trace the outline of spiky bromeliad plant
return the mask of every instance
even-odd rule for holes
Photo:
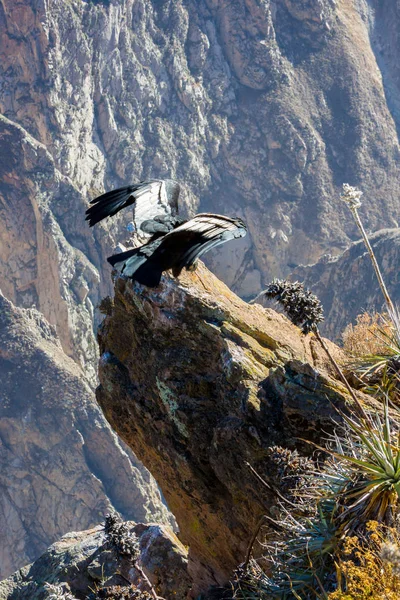
[[[341,369],[332,355],[327,345],[321,336],[319,331],[318,324],[324,320],[323,309],[320,300],[299,282],[292,282],[285,280],[274,279],[267,287],[255,300],[256,300],[262,295],[274,300],[281,305],[289,318],[294,324],[301,328],[303,334],[313,333],[330,360],[342,382],[351,396],[360,414],[364,419],[368,420],[368,417]]]
[[[351,394],[360,412],[360,417],[342,415],[349,433],[349,437],[341,438],[337,433],[334,440],[338,448],[335,452],[336,459],[343,464],[352,465],[352,469],[347,474],[340,492],[341,504],[346,506],[345,512],[338,516],[343,522],[345,528],[352,522],[365,522],[373,519],[382,520],[388,516],[387,512],[394,501],[396,505],[400,492],[400,439],[397,424],[389,418],[387,401],[384,405],[384,414],[383,419],[377,414],[367,414],[358,401],[343,374],[326,347],[318,331],[318,324],[323,318],[322,307],[317,297],[307,290],[298,282],[293,282],[274,280],[265,291],[266,296],[277,299],[294,323],[302,328],[303,334],[313,330]]]
[[[353,412],[350,416],[342,414],[344,425],[343,432],[335,432],[328,444],[328,448],[323,448],[330,456],[323,467],[310,474],[312,478],[315,510],[313,514],[304,514],[304,501],[299,508],[298,515],[283,508],[284,518],[276,524],[282,531],[281,539],[268,545],[268,554],[273,569],[267,587],[271,598],[288,599],[326,598],[333,580],[335,571],[334,565],[339,561],[345,539],[357,530],[362,530],[370,519],[390,523],[398,511],[400,493],[400,444],[399,427],[389,416],[388,406],[386,401],[383,416],[367,413],[361,405],[319,333],[318,324],[323,318],[322,306],[317,298],[297,282],[274,280],[263,293],[279,302],[293,323],[300,327],[305,334],[313,331],[354,400],[358,413]]]
[[[354,415],[350,416],[343,415],[344,425],[328,439],[327,448],[320,448],[330,455],[323,465],[303,476],[311,482],[309,486],[303,484],[298,487],[298,506],[288,508],[282,505],[281,517],[275,524],[280,533],[278,539],[267,544],[264,558],[269,564],[270,577],[257,578],[249,571],[240,588],[250,594],[249,580],[253,582],[254,589],[258,589],[258,595],[238,595],[231,598],[267,598],[279,600],[292,600],[325,599],[338,585],[336,566],[341,563],[347,539],[355,535],[367,536],[367,522],[374,521],[387,525],[393,524],[398,513],[400,493],[400,442],[398,425],[390,418],[387,403],[382,417],[370,413],[368,423]]]

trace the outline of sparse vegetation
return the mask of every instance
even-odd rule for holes
[[[45,583],[44,586],[47,593],[46,600],[76,600],[76,597],[71,594],[69,589],[69,585],[66,583],[62,583],[58,585],[47,583]]]
[[[133,560],[137,559],[139,555],[139,544],[137,538],[129,529],[126,523],[122,521],[120,517],[115,513],[106,515],[104,529],[107,542],[106,543],[118,553],[118,554],[129,557]]]
[[[139,543],[136,536],[115,512],[107,515],[105,521],[104,528],[106,539],[106,544],[118,554],[131,560],[139,574],[142,580],[150,592],[143,592],[135,587],[121,588],[125,595],[115,596],[116,600],[128,600],[152,598],[155,600],[163,600],[157,593],[149,579],[139,564],[138,561],[140,554]],[[93,600],[99,600],[102,598],[114,598],[114,596],[105,596],[97,595]],[[103,588],[103,593],[106,593],[107,588]],[[100,589],[97,594],[101,593]]]
[[[338,589],[328,595],[328,600],[398,600],[400,587],[400,541],[398,531],[394,528],[387,528],[375,521],[367,523],[367,534],[351,536],[346,539],[338,565],[338,571],[340,575],[338,583]]]
[[[400,399],[400,390],[398,373],[400,368],[400,341],[399,332],[388,315],[375,313],[371,315],[363,312],[357,319],[356,325],[349,325],[343,333],[344,350],[349,358],[346,368],[354,373],[359,380],[363,392],[379,397],[387,396],[393,401],[398,403]]]
[[[150,600],[154,597],[146,592],[140,590],[134,585],[129,585],[127,586],[117,586],[103,587],[97,590],[92,594],[88,600]]]
[[[363,391],[383,400],[381,412],[365,410],[349,385],[340,367],[336,364],[318,330],[318,324],[323,318],[322,308],[317,298],[297,282],[274,280],[263,293],[279,302],[292,322],[300,327],[304,334],[314,333],[355,401],[354,407],[346,415],[338,408],[342,421],[326,441],[327,460],[315,464],[304,472],[299,462],[291,460],[291,452],[275,448],[270,456],[276,455],[284,478],[286,471],[286,462],[298,467],[297,478],[292,476],[292,489],[287,496],[291,502],[280,499],[280,515],[273,523],[277,532],[276,540],[267,542],[262,560],[250,560],[237,570],[233,579],[231,595],[220,597],[289,600],[396,600],[400,594],[400,543],[399,520],[400,482],[400,424],[397,413],[389,414],[389,402],[399,397],[400,341],[400,318],[390,298],[371,246],[358,214],[361,192],[345,184],[342,197],[352,211],[369,253],[386,303],[388,315],[360,315],[355,326],[349,326],[343,334],[345,352],[350,358],[347,368],[353,370]]]

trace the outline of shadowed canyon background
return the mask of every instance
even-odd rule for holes
[[[397,228],[400,202],[398,197],[400,97],[400,2],[393,0],[102,0],[0,0],[0,287],[9,307],[3,327],[18,338],[18,359],[34,381],[37,369],[32,360],[32,344],[36,347],[46,331],[58,362],[64,356],[70,372],[73,363],[86,392],[74,387],[75,405],[95,402],[90,388],[96,384],[97,348],[92,325],[100,320],[95,307],[111,290],[110,269],[105,260],[118,241],[126,240],[125,223],[131,218],[127,212],[89,231],[83,217],[88,201],[106,189],[149,177],[175,177],[183,183],[183,201],[186,213],[208,210],[243,217],[248,225],[248,237],[213,254],[206,262],[231,288],[245,298],[255,295],[272,277],[286,275],[301,264],[314,263],[326,253],[338,254],[359,237],[348,211],[338,199],[342,182],[361,186],[366,196],[362,211],[367,229]],[[32,448],[54,457],[50,431],[58,427],[58,411],[63,410],[62,390],[57,402],[49,403],[49,411],[57,411],[44,441],[28,423],[35,422],[42,392],[31,384],[17,385],[15,345],[0,347],[1,400],[0,411],[0,516],[11,524],[1,540],[3,556],[22,538],[24,544],[8,560],[0,560],[0,576],[28,562],[67,529],[86,527],[101,520],[99,509],[88,510],[82,522],[73,517],[74,497],[60,522],[53,518],[54,495],[50,491],[46,500],[31,495],[36,475],[20,466],[36,460]],[[124,513],[127,500],[115,499],[107,487],[107,473],[101,475],[81,440],[75,444],[80,459],[86,462],[97,491]],[[38,532],[25,517],[24,493],[45,512],[38,545]],[[114,441],[115,449],[115,462],[123,454],[127,482],[136,460]],[[80,429],[78,413],[75,418],[65,429]],[[14,385],[12,393],[3,385],[6,375]],[[156,493],[153,482],[145,475],[153,499]],[[165,513],[154,499],[153,514]],[[25,423],[20,437],[14,433]]]

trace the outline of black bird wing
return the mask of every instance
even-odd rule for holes
[[[242,220],[238,218],[232,218],[220,215],[206,213],[197,215],[192,219],[181,225],[168,234],[163,238],[158,252],[163,250],[171,255],[173,262],[168,268],[172,268],[178,272],[184,267],[188,268],[192,266],[194,262],[207,252],[212,249],[231,240],[240,238],[245,236],[247,232],[246,226]]]
[[[149,287],[156,287],[160,281],[162,272],[158,267],[154,268],[151,259],[153,255],[161,243],[162,238],[150,240],[147,244],[112,256],[107,258],[107,261],[116,269],[126,276],[131,278]]]
[[[178,275],[184,267],[188,268],[207,251],[225,242],[245,236],[247,231],[243,221],[219,215],[204,213],[197,216],[176,228],[165,236],[149,242],[141,247],[111,257],[107,260],[123,274],[149,287],[154,287],[159,284],[162,272],[172,268],[174,275]]]
[[[112,216],[124,208],[129,206],[133,206],[133,219],[137,231],[142,231],[141,227],[143,222],[148,222],[157,217],[163,218],[167,221],[169,217],[177,215],[178,209],[178,199],[180,191],[180,186],[175,180],[150,180],[137,183],[108,192],[98,197],[91,201],[91,205],[86,212],[86,218],[89,222],[89,226],[93,226],[108,216]]]

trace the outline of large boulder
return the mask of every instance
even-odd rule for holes
[[[47,549],[41,557],[32,564],[21,569],[12,576],[0,583],[0,600],[47,600],[54,599],[54,591],[59,590],[58,598],[63,599],[101,598],[105,590],[124,590],[134,585],[145,592],[149,590],[147,578],[158,594],[167,600],[184,599],[190,589],[191,583],[187,573],[187,552],[169,527],[157,524],[137,524],[133,522],[125,522],[126,536],[137,541],[139,552],[135,560],[121,553],[108,543],[102,525],[87,531],[69,533]],[[118,598],[117,594],[109,597]]]
[[[158,288],[150,289],[120,277],[115,280],[115,297],[102,306],[108,313],[99,330],[100,358],[98,401],[111,425],[155,476],[178,523],[182,542],[189,546],[189,571],[194,582],[194,591],[203,590],[213,583],[225,584],[232,571],[244,558],[249,541],[262,514],[270,514],[277,501],[272,485],[269,489],[256,476],[250,466],[268,483],[273,470],[269,448],[278,445],[308,453],[312,450],[300,437],[320,442],[322,432],[332,427],[333,405],[341,406],[349,399],[342,384],[334,379],[313,335],[305,336],[282,315],[258,305],[245,304],[201,264],[195,273],[184,273],[178,280],[166,276]],[[340,353],[332,344],[332,352]]]

